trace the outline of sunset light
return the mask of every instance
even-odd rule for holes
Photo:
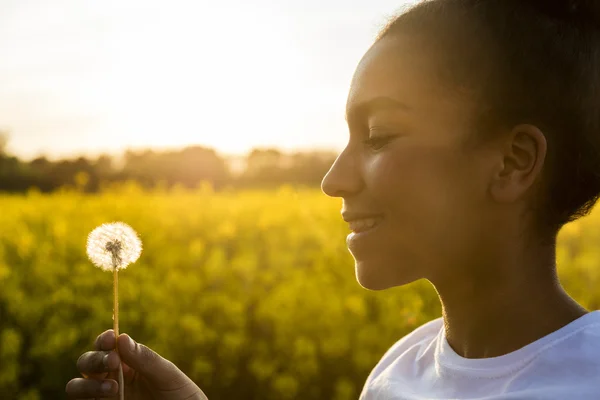
[[[269,1],[249,2],[238,1],[219,2],[197,1],[87,1],[61,0],[53,2],[8,0],[2,3],[0,18],[0,128],[9,132],[9,149],[25,158],[37,155],[57,156],[121,151],[126,148],[171,148],[194,144],[206,145],[226,153],[241,153],[257,146],[272,146],[284,149],[309,148],[340,149],[345,143],[347,132],[343,116],[346,96],[353,70],[379,28],[403,2],[384,0],[373,2],[310,1],[301,3]]]

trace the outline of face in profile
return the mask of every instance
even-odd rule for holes
[[[385,37],[373,45],[359,63],[352,81],[346,109],[350,140],[322,181],[322,188],[326,195],[343,198],[342,214],[353,232],[347,238],[348,247],[355,260],[357,281],[366,289],[379,290],[408,283],[418,279],[451,279],[457,265],[467,258],[482,229],[481,215],[486,194],[484,179],[478,167],[482,155],[473,150],[468,150],[464,143],[471,126],[470,121],[472,110],[467,101],[436,81],[435,63],[409,37]]]

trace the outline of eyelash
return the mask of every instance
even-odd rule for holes
[[[369,137],[362,142],[367,146],[373,150],[378,150],[384,147],[392,138],[392,136],[377,136],[373,137]],[[378,144],[383,144],[379,147]]]

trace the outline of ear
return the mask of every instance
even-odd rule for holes
[[[523,124],[514,127],[503,142],[501,161],[491,183],[491,193],[494,199],[499,202],[514,202],[523,197],[541,175],[547,151],[547,142],[545,136],[540,129],[533,125]]]

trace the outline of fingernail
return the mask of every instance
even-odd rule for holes
[[[110,354],[106,354],[103,358],[103,364],[105,368],[108,368],[109,367],[108,360],[108,355]]]
[[[112,392],[113,390],[113,383],[108,381],[106,381],[101,384],[101,388],[100,386],[102,392]]]

